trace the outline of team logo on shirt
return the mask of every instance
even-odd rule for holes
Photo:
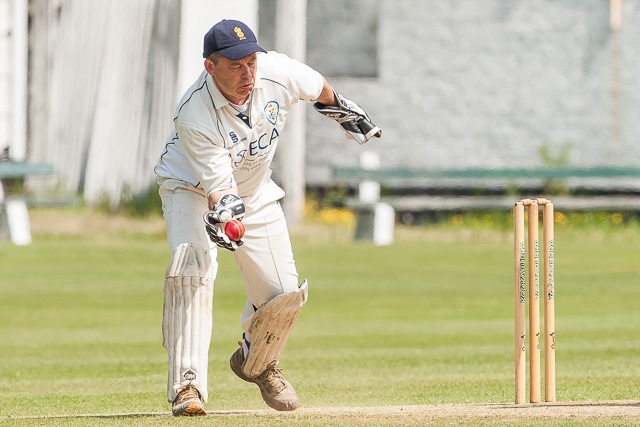
[[[235,132],[232,130],[229,134],[229,136],[234,144],[236,144],[238,142],[238,138]]]
[[[279,111],[279,104],[275,101],[269,101],[266,105],[264,109],[266,118],[270,123],[274,125],[276,124]]]

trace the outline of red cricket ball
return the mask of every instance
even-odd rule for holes
[[[224,231],[231,241],[237,241],[241,240],[244,235],[245,231],[245,227],[243,223],[239,220],[233,219],[226,223]]]

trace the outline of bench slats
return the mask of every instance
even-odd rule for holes
[[[0,162],[0,179],[7,179],[24,178],[31,175],[50,175],[54,173],[54,169],[53,165],[44,163],[11,162]]]
[[[455,179],[459,178],[488,179],[508,179],[531,178],[549,179],[560,178],[600,178],[623,177],[640,177],[640,167],[612,167],[602,166],[600,167],[550,167],[528,168],[499,168],[437,169],[387,168],[383,169],[369,170],[356,167],[333,167],[333,176],[337,179],[360,179],[380,180],[393,179],[446,178]]]

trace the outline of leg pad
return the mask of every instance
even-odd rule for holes
[[[212,263],[209,252],[200,246],[192,244],[181,244],[174,251],[165,276],[164,289],[164,304],[162,328],[163,336],[163,346],[167,349],[169,361],[168,368],[168,401],[173,402],[179,390],[187,386],[193,386],[198,390],[205,402],[208,398],[207,387],[208,355],[212,331],[213,285]]]
[[[306,279],[296,291],[290,293],[277,296],[269,301],[255,312],[251,326],[248,331],[251,341],[248,353],[242,367],[243,372],[250,378],[258,377],[268,367],[277,365],[280,356],[285,346],[302,309],[308,298],[308,284]]]

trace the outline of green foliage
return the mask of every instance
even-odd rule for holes
[[[162,205],[158,190],[158,186],[155,184],[151,184],[146,190],[134,195],[127,189],[123,190],[125,191],[122,198],[122,204],[121,208],[123,213],[132,217],[143,217],[151,215],[162,215]]]
[[[320,209],[327,208],[344,207],[345,203],[350,191],[347,186],[336,186],[334,187],[318,188],[308,189],[306,192],[306,201]]]
[[[546,166],[556,167],[567,166],[570,164],[570,156],[572,145],[570,142],[565,142],[560,148],[558,152],[554,154],[551,150],[548,145],[541,145],[539,152],[543,165]],[[543,193],[549,195],[567,195],[571,193],[571,191],[567,184],[565,179],[558,178],[546,179],[543,188]]]
[[[134,193],[128,185],[124,185],[122,189],[119,201],[112,200],[110,196],[105,193],[98,204],[95,207],[98,211],[115,215],[123,214],[130,217],[146,217],[152,215],[162,215],[162,206],[160,197],[158,193],[158,188],[156,184],[151,184],[146,190]]]
[[[636,212],[596,211],[572,212],[556,211],[554,217],[555,227],[561,229],[575,229],[589,231],[597,229],[604,231],[640,230],[640,219]],[[476,230],[492,230],[508,232],[513,225],[513,214],[509,211],[485,211],[479,210],[456,213],[447,213],[437,217],[433,217],[428,226],[431,227],[435,225],[455,227]]]

